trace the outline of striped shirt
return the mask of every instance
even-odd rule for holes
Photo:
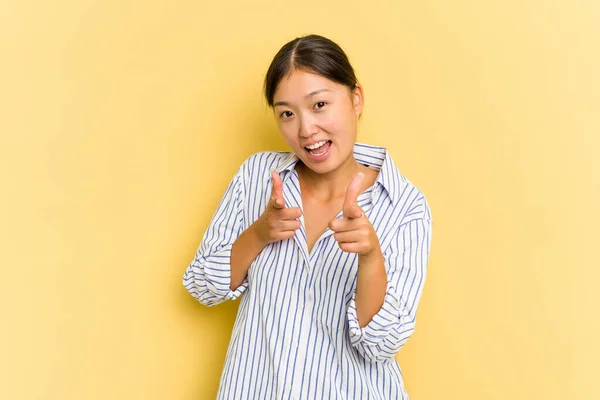
[[[232,245],[238,236],[259,218],[269,201],[272,186],[270,170],[275,169],[282,179],[286,207],[302,207],[298,176],[295,167],[299,157],[290,152],[260,152],[248,158],[230,183],[202,240],[195,257],[186,270],[183,279],[184,287],[202,304],[210,306],[242,296],[225,361],[218,392],[219,399],[408,399],[399,365],[394,357],[414,330],[416,313],[425,278],[431,238],[431,213],[424,195],[399,172],[386,149],[357,143],[353,147],[356,161],[379,171],[376,182],[358,196],[358,202],[377,233],[384,258],[388,282],[383,305],[367,326],[360,328],[356,313],[355,297],[358,263],[356,254],[342,252],[328,227],[308,253],[304,221],[300,217],[301,227],[292,238],[267,245],[253,262],[243,283],[234,291],[230,290],[230,257]]]

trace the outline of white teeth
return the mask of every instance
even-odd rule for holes
[[[318,142],[310,146],[306,146],[307,149],[313,150],[318,148],[324,145],[327,141],[320,141],[322,142]]]

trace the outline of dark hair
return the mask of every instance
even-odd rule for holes
[[[275,92],[280,81],[293,69],[302,70],[320,75],[335,82],[346,86],[351,90],[355,89],[357,82],[354,70],[342,48],[334,42],[322,36],[314,34],[297,38],[285,44],[274,57],[268,69],[265,79],[264,86],[265,96],[269,106],[273,106]]]

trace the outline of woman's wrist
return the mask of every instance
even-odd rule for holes
[[[359,254],[358,257],[359,267],[364,266],[367,268],[383,264],[383,257],[381,249],[379,245],[370,252],[365,254]]]
[[[251,238],[252,242],[252,246],[253,250],[256,250],[257,254],[261,252],[269,243],[269,242],[265,235],[262,235],[261,232],[260,227],[257,225],[261,223],[260,218],[256,221],[248,228],[247,233]]]

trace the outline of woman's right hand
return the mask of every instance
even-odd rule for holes
[[[282,190],[282,182],[279,174],[275,171],[271,171],[272,180],[273,184],[271,197],[264,212],[255,223],[255,231],[260,241],[266,245],[270,243],[288,239],[294,236],[296,230],[300,228],[300,222],[298,219],[302,214],[301,208],[296,207],[286,208]]]

